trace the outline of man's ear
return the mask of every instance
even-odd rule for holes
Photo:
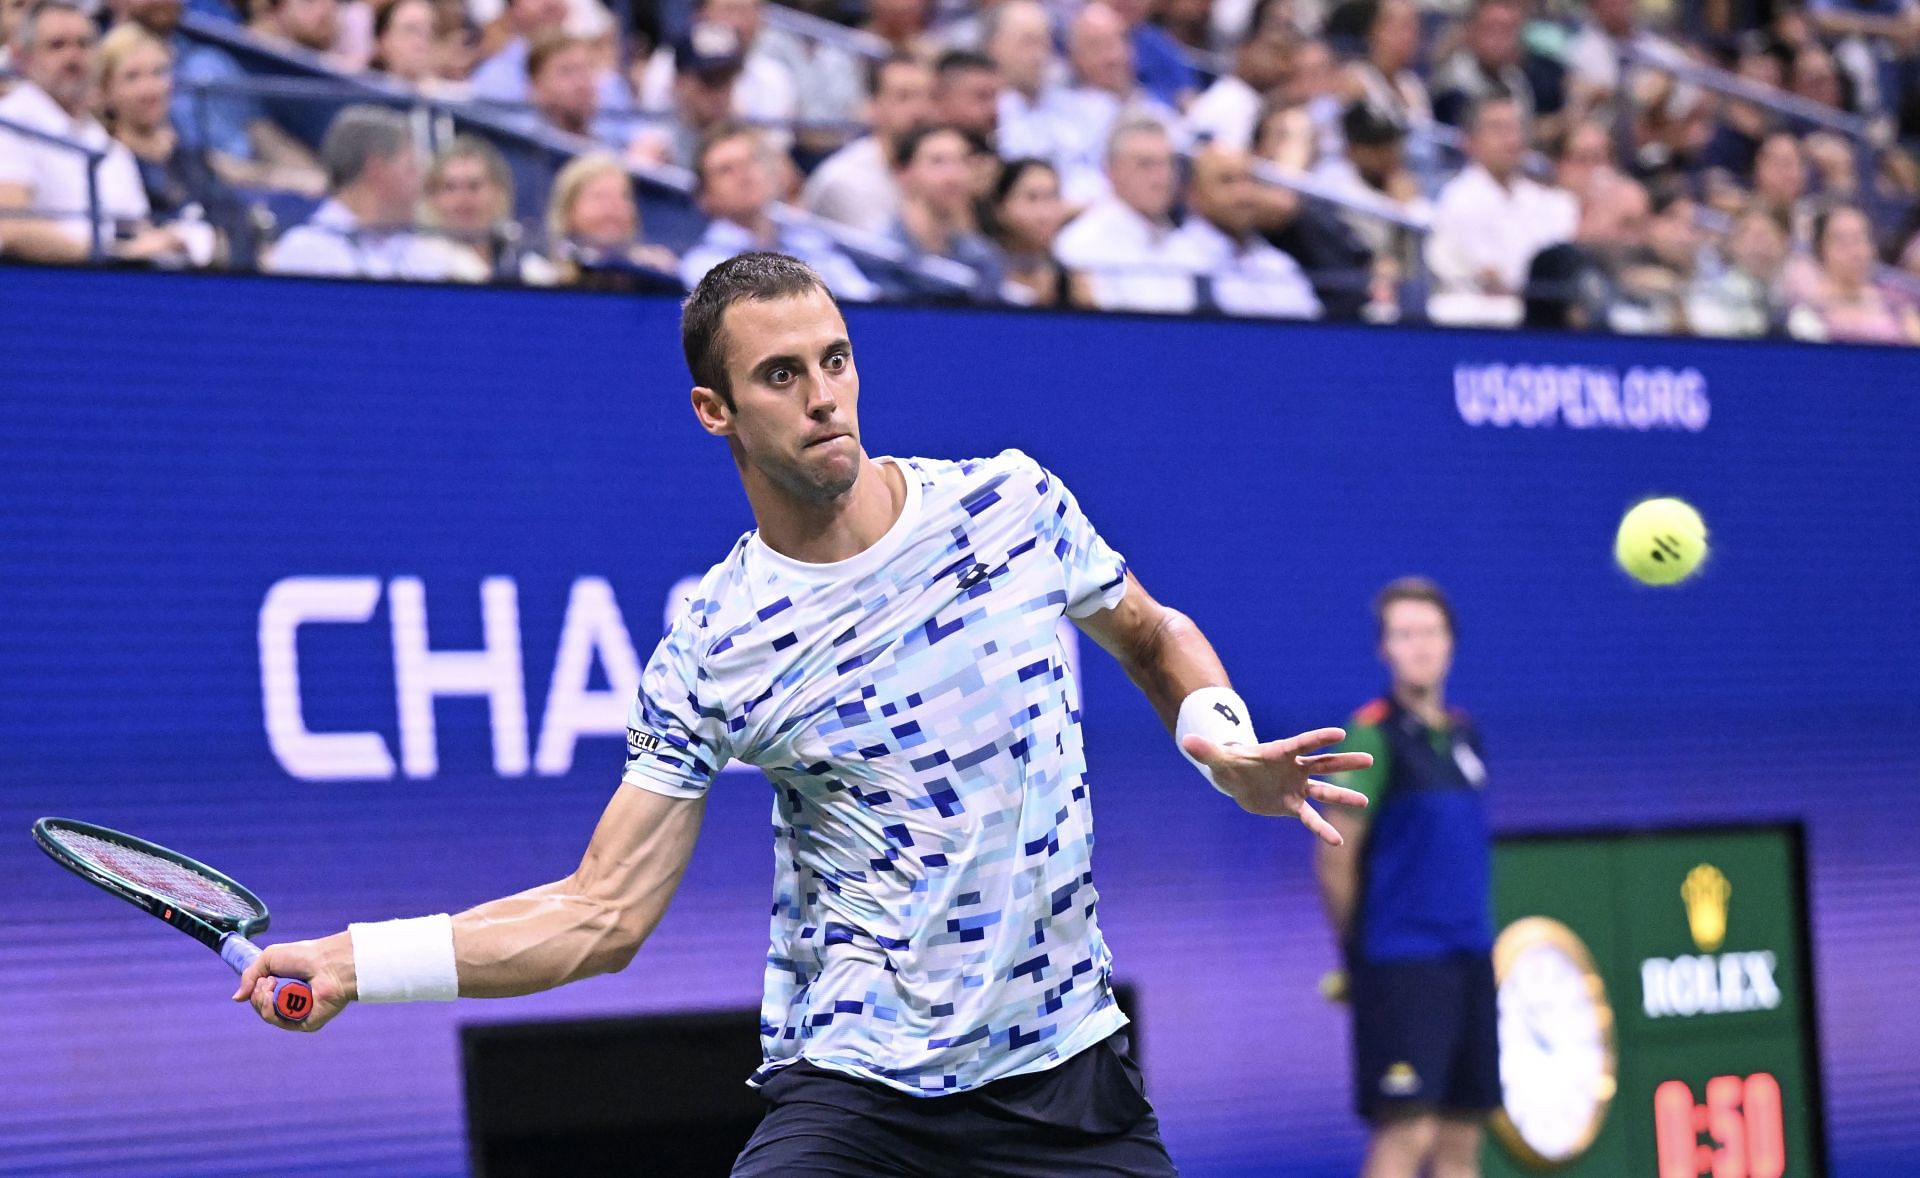
[[[729,437],[734,433],[734,415],[724,398],[715,390],[706,386],[696,385],[691,390],[691,404],[699,424],[709,434],[718,437]]]

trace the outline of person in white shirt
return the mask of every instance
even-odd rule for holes
[[[968,51],[950,50],[940,55],[935,64],[934,112],[933,121],[956,127],[985,143],[992,144],[996,138],[1000,79],[994,63],[984,55]]]
[[[1045,8],[1035,0],[1005,0],[981,16],[986,55],[994,62],[1003,86],[997,98],[997,147],[1004,159],[1030,157],[1055,162],[1070,131],[1064,100],[1066,91],[1057,83],[1051,21]]]
[[[1297,261],[1260,237],[1255,228],[1260,212],[1259,193],[1246,150],[1211,144],[1194,156],[1187,198],[1189,216],[1168,242],[1167,253],[1176,264],[1188,268],[1196,277],[1196,308],[1203,310],[1217,309],[1231,315],[1284,318],[1319,318],[1323,308]]]
[[[870,233],[884,233],[899,215],[901,199],[892,164],[900,140],[909,130],[930,120],[933,75],[923,63],[904,54],[878,62],[871,67],[872,91],[868,109],[871,133],[845,146],[822,162],[807,180],[801,197],[805,206],[816,215]]]
[[[315,276],[444,281],[450,277],[446,251],[412,231],[412,218],[423,187],[410,127],[405,115],[385,108],[365,105],[346,108],[335,118],[322,145],[322,163],[327,172],[330,197],[307,222],[287,232],[266,255],[262,268],[271,273]]]
[[[1313,169],[1314,178],[1328,185],[1338,194],[1366,202],[1387,201],[1411,218],[1429,217],[1432,208],[1405,162],[1406,129],[1364,102],[1351,103],[1342,120],[1344,147],[1342,155],[1322,159]],[[1383,218],[1345,207],[1339,215],[1357,239],[1374,255],[1400,256],[1406,231]]]
[[[1095,305],[1107,309],[1188,313],[1195,306],[1195,284],[1190,271],[1169,255],[1168,244],[1175,228],[1170,216],[1178,189],[1173,147],[1165,128],[1151,119],[1138,119],[1121,124],[1114,132],[1106,155],[1111,194],[1096,201],[1060,232],[1055,253],[1062,264],[1087,275]]]
[[[1295,36],[1286,21],[1287,4],[1275,0],[1261,0],[1256,6],[1250,34],[1235,50],[1232,72],[1219,78],[1194,101],[1186,111],[1187,124],[1197,139],[1205,139],[1234,148],[1251,149],[1262,110],[1273,98],[1288,76],[1290,56]]]
[[[510,0],[505,13],[513,38],[475,68],[470,79],[472,95],[478,101],[519,105],[529,100],[530,85],[527,64],[532,42],[542,34],[564,31],[569,12],[568,0]],[[598,107],[602,112],[622,112],[633,108],[632,94],[615,70],[599,70],[594,78]]]
[[[1081,9],[1068,28],[1068,60],[1076,80],[1065,96],[1066,136],[1054,158],[1068,203],[1085,203],[1108,191],[1101,159],[1114,128],[1133,119],[1147,119],[1160,123],[1180,148],[1185,146],[1185,131],[1176,112],[1138,84],[1132,45],[1124,19],[1101,0],[1094,0]]]
[[[774,199],[773,172],[768,159],[768,148],[754,128],[729,124],[710,134],[701,144],[695,162],[698,208],[712,220],[702,238],[681,260],[680,276],[688,288],[696,287],[709,270],[737,254],[773,250],[800,259],[820,275],[836,298],[852,301],[870,301],[878,296],[878,288],[823,231],[800,220],[779,218]]]
[[[716,24],[731,29],[737,37],[742,66],[732,84],[730,114],[734,118],[757,123],[790,123],[800,115],[801,97],[793,70],[761,44],[761,0],[701,0],[693,14],[695,25]],[[663,111],[675,107],[675,70],[682,66],[672,46],[661,46],[649,59],[639,83],[640,107],[647,111]],[[782,147],[789,141],[786,132],[769,135],[770,143]]]
[[[1469,165],[1440,190],[1425,254],[1437,287],[1429,302],[1429,315],[1438,323],[1513,327],[1524,311],[1520,297],[1531,260],[1542,248],[1572,240],[1578,217],[1577,205],[1567,193],[1540,185],[1520,172],[1527,135],[1515,100],[1503,97],[1486,100],[1475,107],[1467,122]]]
[[[1634,105],[1642,105],[1650,95],[1668,118],[1684,117],[1703,99],[1700,90],[1690,85],[1656,85],[1651,78],[1642,93],[1641,77],[1650,73],[1646,66],[1634,66],[1624,86],[1621,75],[1621,52],[1629,46],[1657,62],[1688,63],[1687,53],[1675,43],[1639,27],[1634,0],[1594,0],[1587,6],[1589,17],[1567,44],[1563,57],[1567,70],[1569,107],[1581,115],[1624,94],[1638,94]]]
[[[97,75],[95,26],[78,7],[56,0],[41,0],[21,22],[12,46],[24,80],[0,99],[0,119],[75,146],[71,147],[0,127],[0,215],[0,254],[43,262],[79,262],[91,256],[96,223],[89,196],[87,151],[104,155],[97,172],[97,227],[103,251],[113,257],[142,260],[185,255],[185,245],[173,231],[147,225],[150,209],[136,162],[126,146],[115,141],[91,112]]]

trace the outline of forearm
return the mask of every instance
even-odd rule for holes
[[[0,217],[0,254],[31,261],[47,263],[76,263],[86,261],[90,255],[90,246],[84,241],[78,240],[54,222],[20,217]]]
[[[1176,610],[1162,607],[1159,617],[1140,643],[1121,660],[1129,676],[1140,689],[1170,732],[1175,729],[1182,701],[1193,692],[1207,686],[1229,686],[1227,672],[1207,638],[1190,618]]]
[[[455,915],[452,923],[460,993],[462,997],[509,997],[537,992],[624,968],[663,916],[677,876],[647,894],[615,902],[578,889],[573,880],[561,881],[489,902]]]

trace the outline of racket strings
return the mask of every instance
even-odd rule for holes
[[[73,853],[160,897],[184,908],[239,921],[249,920],[262,914],[259,908],[225,884],[168,859],[78,831],[60,831],[60,840]]]

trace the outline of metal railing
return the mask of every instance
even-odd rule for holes
[[[1861,142],[1877,145],[1885,141],[1885,129],[1874,120],[1827,106],[1782,89],[1741,77],[1728,71],[1688,61],[1679,61],[1630,42],[1619,47],[1623,63],[1670,75],[1680,82],[1761,107],[1785,118],[1831,130]]]
[[[98,174],[99,165],[106,158],[105,154],[75,141],[0,117],[0,128],[10,133],[80,155],[86,173],[87,201],[86,215],[89,227],[89,258],[97,262],[105,257]],[[29,210],[21,212],[21,216],[66,219],[79,214],[69,211]]]

